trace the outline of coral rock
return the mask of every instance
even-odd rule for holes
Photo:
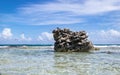
[[[92,49],[94,48],[92,42],[87,39],[88,37],[86,32],[84,31],[75,32],[71,31],[68,29],[62,29],[58,28],[54,30],[53,31],[53,36],[55,41],[54,46],[55,51],[58,52],[71,52],[69,51],[74,52],[87,52]]]

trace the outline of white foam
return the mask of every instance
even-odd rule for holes
[[[1,49],[10,47],[8,46],[0,46]]]

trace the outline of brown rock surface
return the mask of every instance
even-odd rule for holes
[[[54,46],[54,50],[57,52],[70,52],[68,51],[75,52],[87,52],[93,48],[94,48],[92,42],[87,39],[88,37],[86,32],[84,31],[75,32],[71,31],[68,29],[62,29],[58,28],[54,30],[53,31],[53,36],[55,41]]]

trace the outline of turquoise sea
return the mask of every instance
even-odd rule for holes
[[[95,47],[101,48],[100,49],[99,51],[81,52],[54,52],[54,46],[49,44],[47,45],[29,45],[25,44],[19,45],[15,45],[3,44],[5,45],[0,45],[0,75],[120,75],[120,45],[118,44],[95,44]]]

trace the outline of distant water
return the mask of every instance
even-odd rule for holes
[[[27,45],[23,44],[25,45],[0,45],[0,74],[3,75],[120,75],[120,45],[116,44],[118,45],[112,44],[113,45],[107,44],[96,44],[95,47],[99,47],[100,49],[99,51],[83,52],[54,52],[54,46],[52,45]]]

